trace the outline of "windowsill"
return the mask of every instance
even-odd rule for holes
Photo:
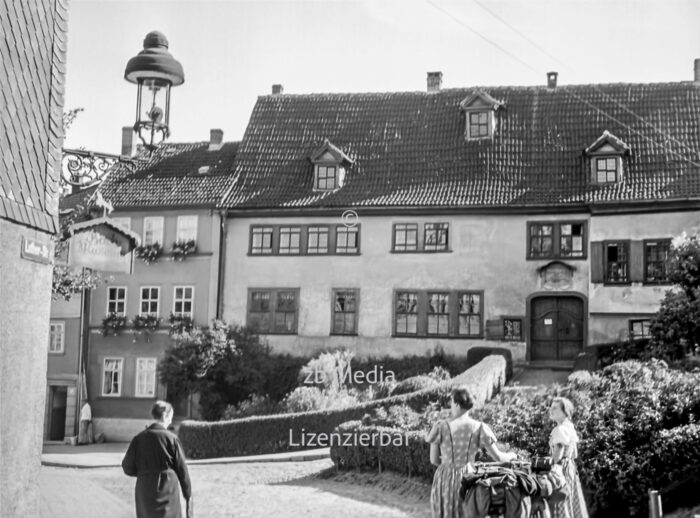
[[[404,251],[390,250],[390,253],[395,254],[424,254],[447,253],[451,253],[454,251],[451,249],[446,249],[444,250],[412,250]]]
[[[97,398],[99,400],[105,400],[116,399],[132,401],[141,401],[154,400],[158,398],[155,396],[116,396],[102,395]]]
[[[588,256],[584,255],[582,256],[527,256],[525,260],[540,260],[544,261],[555,260],[560,260],[564,261],[569,260],[586,260]]]
[[[399,334],[394,333],[390,336],[393,338],[406,338],[429,339],[437,338],[440,339],[484,339],[483,335],[435,335]]]
[[[630,281],[617,281],[619,282],[611,281],[602,281],[605,286],[629,286],[633,283]]]
[[[307,253],[279,253],[275,254],[271,253],[261,254],[250,253],[246,254],[250,257],[313,257],[336,256],[358,256],[362,255],[359,251],[357,252],[339,252]]]
[[[351,333],[342,333],[332,332],[328,335],[333,336],[358,336],[358,334],[357,332]]]
[[[298,331],[290,332],[270,332],[256,331],[258,335],[273,335],[290,336],[294,336],[298,335]]]

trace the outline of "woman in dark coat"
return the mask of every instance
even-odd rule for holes
[[[151,413],[156,422],[133,438],[122,462],[123,471],[130,476],[136,476],[135,498],[137,518],[181,518],[180,487],[187,502],[187,518],[191,518],[192,500],[190,479],[183,449],[178,437],[166,429],[172,421],[173,409],[169,402],[158,401],[153,405]]]

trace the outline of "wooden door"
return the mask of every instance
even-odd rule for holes
[[[63,386],[52,386],[50,391],[51,397],[50,425],[49,430],[49,439],[60,441],[64,440],[65,434],[65,426],[67,403],[67,387]]]
[[[584,324],[583,301],[577,297],[565,296],[547,296],[534,298],[531,303],[531,361],[573,361],[583,348],[583,332]]]

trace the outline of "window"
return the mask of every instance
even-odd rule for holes
[[[418,225],[414,223],[409,223],[405,224],[394,224],[394,243],[393,250],[397,252],[408,251],[416,251],[418,247]]]
[[[356,335],[357,331],[357,290],[333,290],[333,312],[332,334]]]
[[[336,226],[336,254],[350,254],[357,253],[359,249],[358,246],[358,227]]]
[[[131,218],[129,217],[111,217],[111,220],[122,227],[127,229],[131,229]]]
[[[121,396],[121,390],[123,362],[123,358],[105,358],[103,364],[103,372],[102,395],[105,396]]]
[[[307,254],[324,254],[328,253],[328,239],[329,227],[312,226],[308,227]]]
[[[126,311],[126,287],[109,287],[108,290],[107,309],[107,313],[114,313],[118,315],[124,316]]]
[[[424,250],[429,251],[443,251],[447,250],[448,240],[448,223],[426,223],[424,231],[425,238],[424,241]]]
[[[294,254],[300,254],[300,245],[301,227],[280,227],[279,232],[279,254],[283,255]]]
[[[248,325],[261,333],[272,334],[297,334],[298,289],[256,289],[249,289],[248,314]]]
[[[667,263],[670,251],[671,240],[660,240],[656,241],[644,241],[644,282],[653,283],[665,283],[669,282],[667,268]]]
[[[159,312],[159,287],[141,287],[140,298],[140,316],[158,316]]]
[[[338,188],[337,174],[338,168],[334,165],[316,165],[316,182],[315,189],[322,190],[332,190]]]
[[[157,243],[162,245],[163,241],[163,231],[164,221],[163,217],[145,217],[144,222],[143,245],[146,246]]]
[[[135,397],[155,397],[156,389],[156,358],[136,358],[136,378]]]
[[[403,291],[397,293],[395,313],[395,326],[397,335],[416,335],[418,331],[418,296],[417,292],[409,292]]]
[[[631,340],[639,339],[650,338],[650,326],[651,322],[650,319],[634,319],[629,321],[629,332]]]
[[[394,326],[396,336],[410,336],[483,337],[483,291],[398,290],[395,295]]]
[[[528,259],[550,259],[557,258],[578,259],[585,258],[586,253],[585,238],[585,222],[528,222]]]
[[[448,335],[449,331],[449,294],[445,293],[428,293],[428,320],[427,335]]]
[[[461,336],[481,336],[482,332],[482,302],[483,302],[481,293],[469,292],[459,292],[458,297],[459,304],[458,311],[459,320],[458,327],[458,334]]]
[[[59,354],[64,352],[65,330],[65,322],[51,322],[50,325],[49,348],[49,353],[54,353]]]
[[[503,336],[505,340],[511,340],[518,341],[522,340],[522,323],[521,319],[517,319],[503,318]]]
[[[469,121],[469,138],[474,138],[489,137],[489,115],[487,111],[480,111],[478,112],[472,112],[468,113]]]
[[[258,255],[267,254],[272,254],[273,248],[272,250],[273,227],[252,227],[251,232],[251,248],[250,253]]]
[[[604,247],[605,257],[605,282],[610,283],[629,283],[629,243],[625,241],[619,242],[606,242]]]
[[[173,309],[173,315],[179,317],[185,317],[193,318],[193,303],[194,287],[190,286],[174,286]]]
[[[180,242],[196,241],[197,239],[197,229],[198,219],[197,215],[177,216],[177,228],[176,241]]]
[[[595,158],[596,170],[595,168],[596,180],[597,183],[612,183],[617,182],[618,174],[618,170],[617,166],[618,160],[614,157],[601,157]]]

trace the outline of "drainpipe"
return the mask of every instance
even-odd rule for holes
[[[223,305],[224,279],[224,269],[226,254],[227,230],[228,209],[224,209],[219,212],[220,218],[219,254],[218,263],[217,290],[216,317],[217,321],[222,319]]]

